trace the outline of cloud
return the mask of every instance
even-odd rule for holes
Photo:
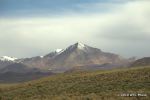
[[[111,20],[110,22],[114,25],[110,25],[110,27],[106,27],[110,29],[108,30],[104,29],[104,32],[102,33],[106,33],[103,35],[109,38],[119,39],[126,40],[146,40],[150,39],[150,28],[149,30],[150,22],[149,18],[150,16],[150,8],[149,6],[150,2],[138,1],[139,2],[135,1],[137,2],[132,2],[125,5],[124,6],[121,10],[119,14],[118,12],[113,19],[113,23]]]
[[[146,1],[134,0],[135,1],[130,1],[122,3],[92,3],[80,5],[76,5],[80,8],[87,13],[83,13],[77,12],[72,9],[67,11],[62,15],[55,16],[39,17],[29,17],[7,18],[0,18],[0,43],[1,47],[0,51],[0,55],[8,55],[20,57],[27,57],[39,55],[43,55],[57,48],[64,48],[69,45],[75,42],[79,41],[96,47],[101,48],[106,51],[115,52],[127,57],[134,56],[140,56],[138,57],[150,55],[149,53],[150,47],[147,46],[150,38],[150,28],[149,30],[150,22],[150,2]],[[127,49],[131,49],[129,53]],[[107,10],[103,9],[107,7]]]

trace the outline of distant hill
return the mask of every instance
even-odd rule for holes
[[[58,75],[45,78],[21,84],[7,85],[1,84],[0,87],[0,96],[1,100],[150,100],[150,72],[150,67],[137,67],[139,68],[117,69],[118,70],[104,71],[84,72],[75,72],[68,74],[58,74]],[[138,95],[138,93],[146,96],[139,96],[123,97],[119,95],[128,94],[133,94]]]
[[[150,66],[150,57],[146,57],[139,59],[132,63],[131,66]]]
[[[36,68],[30,68],[23,64],[19,63],[14,63],[12,64],[11,64],[7,66],[3,67],[5,68],[0,69],[0,73],[14,72],[19,73],[24,73],[35,72],[39,72],[40,70]]]
[[[11,83],[15,82],[14,83],[18,82],[22,82],[26,81],[33,80],[43,77],[48,76],[53,74],[53,73],[46,71],[48,72],[43,72],[40,70],[36,68],[30,68],[23,64],[19,63],[15,63],[11,64],[8,64],[10,65],[3,67],[5,68],[0,69],[0,83]]]

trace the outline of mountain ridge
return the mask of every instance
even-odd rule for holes
[[[126,59],[116,54],[105,52],[101,51],[100,49],[88,46],[88,45],[77,42],[77,43],[74,44],[69,46],[65,49],[60,50],[60,52],[56,52],[56,51],[50,53],[35,61],[37,62],[35,63],[34,59],[31,61],[23,61],[23,63],[27,64],[29,66],[33,67],[35,66],[39,68],[44,69],[44,68],[55,72],[66,72],[64,71],[69,70],[77,66],[93,65],[97,64],[101,65],[106,63],[110,63],[111,64],[115,63],[115,65],[121,65],[121,63],[124,64],[128,62]],[[34,66],[31,66],[32,65]]]
[[[49,52],[51,53],[45,55],[41,57],[42,56],[30,57],[32,58],[15,59],[13,63],[21,63],[27,66],[28,67],[33,68],[37,68],[43,70],[49,70],[57,73],[62,72],[64,72],[68,70],[77,69],[74,67],[85,66],[90,66],[92,67],[88,69],[96,69],[98,68],[93,66],[97,65],[100,66],[104,65],[109,64],[108,67],[109,65],[108,69],[110,69],[112,65],[112,69],[113,68],[115,64],[117,67],[120,66],[124,66],[128,64],[129,63],[127,59],[124,58],[119,55],[113,53],[105,52],[104,52],[100,49],[93,47],[87,45],[79,42],[78,42],[74,44],[69,46],[65,49],[57,49],[53,52]],[[107,66],[105,66],[106,68],[104,69],[107,69]],[[97,69],[101,69],[100,67]],[[81,67],[80,69],[82,69]],[[84,68],[85,70],[85,67]]]

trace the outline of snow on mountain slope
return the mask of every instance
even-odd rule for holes
[[[48,58],[46,57],[50,58],[54,57],[60,54],[65,50],[63,49],[56,49],[56,50],[44,56],[44,58]]]
[[[56,49],[55,51],[56,55],[62,54],[61,53],[65,50],[62,49]]]
[[[1,56],[3,57],[0,57],[0,60],[3,61],[11,61],[13,62],[18,59],[14,57],[5,56]]]
[[[56,49],[57,54],[58,53],[62,51],[62,49]]]

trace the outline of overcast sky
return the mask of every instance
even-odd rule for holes
[[[65,48],[68,46],[73,44],[78,41],[85,44],[98,48],[104,51],[109,52],[115,53],[125,57],[130,57],[134,56],[139,57],[150,56],[150,0],[0,0],[0,57],[5,55],[9,56],[22,57],[29,57],[41,55],[44,55],[58,48]]]

